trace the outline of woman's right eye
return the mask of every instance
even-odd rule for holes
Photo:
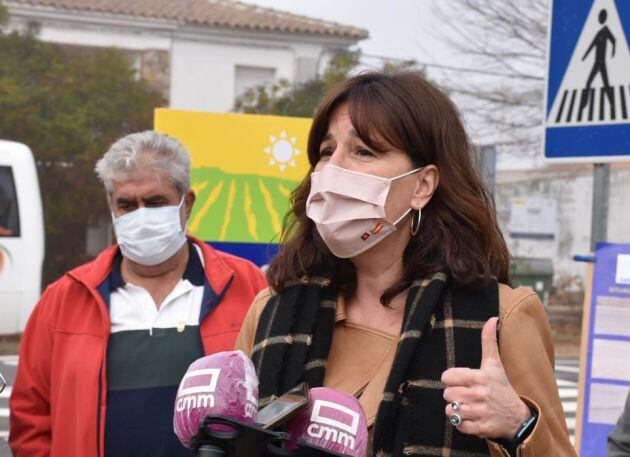
[[[369,149],[359,147],[356,151],[357,154],[364,157],[374,157],[375,155],[372,151],[368,150]]]
[[[319,153],[320,158],[332,156],[332,149],[330,148],[325,148],[321,150],[320,151],[320,155]]]

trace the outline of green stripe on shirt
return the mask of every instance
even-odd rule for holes
[[[186,326],[181,333],[175,328],[152,328],[152,336],[148,330],[138,330],[124,331],[111,334],[108,347],[107,368],[108,390],[119,390],[178,385],[190,364],[203,355],[199,326]]]

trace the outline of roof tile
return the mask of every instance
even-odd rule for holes
[[[365,29],[261,7],[233,0],[10,0],[6,3],[25,5],[39,6],[78,11],[136,16],[164,20],[172,20],[186,24],[223,27],[251,30],[265,30],[283,32],[342,37],[360,40],[368,37],[368,33]]]

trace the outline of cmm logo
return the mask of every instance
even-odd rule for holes
[[[358,413],[346,407],[332,402],[321,400],[316,400],[311,415],[310,424],[307,429],[307,434],[312,437],[318,439],[324,439],[341,445],[350,449],[355,449],[355,443],[360,417]]]
[[[178,393],[176,405],[177,412],[188,411],[195,408],[213,408],[215,405],[215,397],[214,395],[221,371],[222,370],[214,368],[212,369],[204,369],[187,372],[181,382],[181,387]],[[187,383],[190,387],[184,387]]]
[[[0,244],[0,275],[3,273],[7,265],[8,264],[12,264],[13,260],[10,252],[5,246]]]

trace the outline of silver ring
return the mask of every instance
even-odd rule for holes
[[[462,420],[460,416],[457,414],[452,414],[449,419],[450,419],[451,424],[456,427],[461,424]]]
[[[451,406],[454,412],[455,411],[459,411],[461,408],[462,404],[456,401],[452,401],[454,402],[451,402]]]

